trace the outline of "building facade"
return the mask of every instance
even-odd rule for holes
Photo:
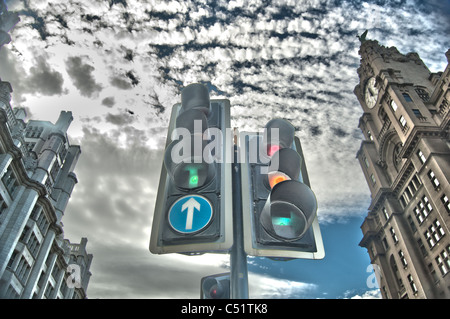
[[[86,252],[87,239],[83,238],[80,244],[71,243],[64,238],[62,218],[77,178],[73,171],[80,154],[80,146],[70,145],[67,135],[67,130],[73,118],[71,112],[62,112],[55,124],[45,121],[31,120],[25,123],[25,109],[11,108],[10,102],[12,89],[10,83],[0,81],[0,297],[28,299],[33,298],[61,299],[76,298],[86,298],[86,292],[89,281],[92,256]]]
[[[357,154],[371,193],[371,202],[368,213],[361,227],[364,236],[359,245],[366,248],[373,264],[383,298],[450,298],[450,142],[449,138],[450,102],[450,66],[440,73],[431,73],[416,53],[402,54],[394,47],[385,47],[373,40],[362,40],[360,50],[361,62],[358,72],[360,81],[354,91],[364,112],[358,124],[365,137]],[[450,62],[450,49],[445,54]]]

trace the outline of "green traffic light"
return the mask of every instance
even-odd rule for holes
[[[198,169],[195,167],[187,167],[187,169],[189,172],[189,187],[194,188],[198,186],[199,178],[198,173]]]
[[[191,186],[197,186],[198,184],[198,175],[194,175],[190,177],[189,184]]]
[[[289,218],[285,217],[273,217],[272,220],[273,224],[279,226],[292,226],[292,220],[289,216]]]

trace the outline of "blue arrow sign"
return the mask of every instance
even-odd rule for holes
[[[199,195],[188,195],[177,200],[171,207],[169,211],[168,217],[170,225],[175,231],[186,234],[198,232],[207,226],[212,218],[213,212],[212,206],[208,200],[204,197]]]

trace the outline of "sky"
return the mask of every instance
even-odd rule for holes
[[[74,118],[68,132],[71,144],[81,146],[82,153],[75,170],[78,180],[63,218],[65,237],[75,242],[88,237],[87,251],[94,255],[88,298],[199,298],[201,277],[229,271],[229,256],[225,254],[208,254],[192,257],[176,254],[152,255],[148,248],[158,182],[171,107],[180,101],[180,88],[194,82],[208,83],[212,98],[228,98],[231,103],[231,125],[241,130],[260,131],[271,118],[280,117],[292,121],[301,140],[312,188],[318,200],[318,213],[326,254],[323,260],[295,260],[284,262],[248,256],[250,298],[380,298],[380,293],[371,282],[370,261],[365,250],[357,245],[362,237],[360,228],[370,202],[370,193],[356,158],[363,136],[357,126],[362,110],[352,91],[359,81],[356,71],[360,62],[358,36],[368,29],[367,38],[377,40],[384,46],[396,46],[401,53],[417,52],[432,72],[443,71],[447,64],[444,53],[450,48],[450,1],[386,0],[276,0],[232,1],[188,0],[184,1],[90,0],[45,1],[39,0],[5,0],[9,10],[18,12],[21,20],[10,32],[12,41],[0,49],[0,78],[13,86],[12,107],[26,107],[28,119],[56,121],[61,110],[72,111]]]

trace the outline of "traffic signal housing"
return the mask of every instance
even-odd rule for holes
[[[232,244],[232,202],[231,179],[231,163],[225,159],[231,156],[231,137],[225,133],[230,131],[230,105],[228,100],[210,100],[209,93],[204,85],[195,83],[185,87],[181,93],[181,103],[173,106],[169,125],[163,162],[154,213],[150,242],[150,251],[155,254],[178,253],[193,255],[204,252],[215,252],[228,251]]]
[[[208,276],[201,279],[201,284],[200,299],[231,299],[230,286],[230,273],[224,273],[220,274]]]
[[[324,259],[324,249],[317,217],[317,200],[310,186],[300,140],[295,134],[295,129],[289,122],[282,119],[273,119],[267,123],[264,133],[241,132],[240,137],[241,159],[242,200],[244,227],[244,243],[246,254],[254,256],[263,256],[284,259],[300,258],[311,259]]]

